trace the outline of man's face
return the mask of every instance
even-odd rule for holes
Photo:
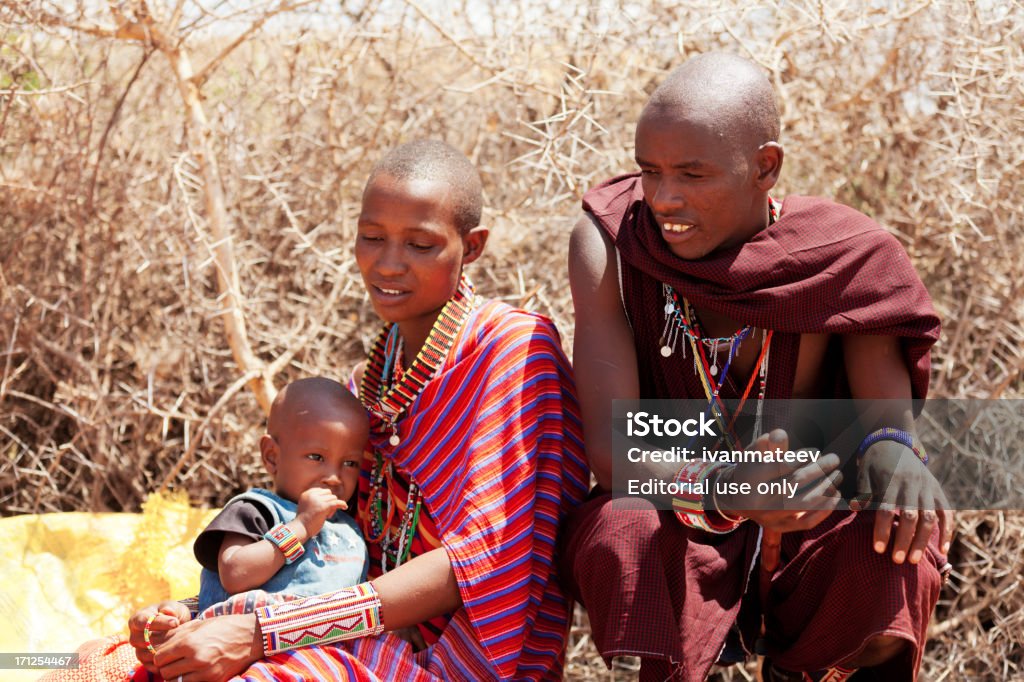
[[[755,150],[747,150],[742,142],[722,132],[723,126],[665,108],[646,109],[638,124],[635,139],[636,159],[642,173],[642,186],[646,203],[653,214],[662,236],[674,254],[683,259],[697,259],[719,249],[734,246],[748,239],[766,224],[765,192],[757,188],[756,177]]]

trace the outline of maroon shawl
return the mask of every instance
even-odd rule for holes
[[[876,223],[856,210],[819,198],[795,196],[785,199],[779,219],[744,244],[716,252],[698,260],[684,260],[672,254],[643,198],[639,173],[611,179],[586,193],[582,205],[611,236],[623,262],[659,282],[668,283],[699,308],[709,309],[738,321],[788,336],[788,343],[773,343],[773,364],[782,359],[789,378],[781,391],[773,391],[769,380],[769,397],[786,398],[791,390],[799,333],[814,333],[900,336],[915,398],[926,398],[930,366],[929,350],[939,336],[939,321],[927,292],[899,241]],[[644,397],[678,397],[652,394]]]

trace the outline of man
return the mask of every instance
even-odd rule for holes
[[[574,357],[588,458],[600,486],[572,518],[562,537],[562,574],[589,613],[596,644],[607,661],[616,654],[642,657],[641,679],[703,679],[716,660],[733,658],[738,644],[766,655],[762,674],[766,680],[845,680],[857,669],[872,669],[886,681],[915,677],[952,532],[952,518],[938,484],[918,458],[910,399],[926,396],[930,349],[940,328],[926,292],[898,241],[860,213],[824,200],[794,197],[780,205],[768,198],[783,166],[778,114],[769,81],[753,63],[724,53],[694,57],[671,73],[643,109],[635,136],[638,173],[612,179],[584,196],[584,214],[572,232],[569,268],[576,318]],[[707,399],[723,412],[722,399],[846,398],[885,399],[883,412],[855,458],[859,507],[879,511],[837,511],[840,459],[831,454],[807,465],[755,463],[726,466],[696,462],[650,472],[678,483],[758,484],[786,479],[799,484],[798,509],[777,509],[752,494],[681,494],[670,511],[635,510],[640,500],[611,503],[613,450],[609,431],[613,399],[664,398]],[[788,448],[788,435],[778,429],[754,442],[754,449]]]

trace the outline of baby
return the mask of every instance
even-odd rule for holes
[[[197,539],[193,549],[202,569],[198,607],[201,612],[233,595],[252,590],[291,596],[311,596],[358,584],[367,578],[368,557],[365,543],[354,519],[345,512],[356,491],[363,452],[368,436],[368,418],[359,400],[337,382],[324,378],[307,378],[290,383],[278,394],[271,407],[266,434],[261,437],[260,448],[264,466],[274,480],[274,493],[256,487],[231,499]]]

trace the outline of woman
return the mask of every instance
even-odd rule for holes
[[[573,380],[553,326],[548,320],[494,301],[479,301],[461,270],[482,253],[488,232],[480,227],[481,187],[478,173],[462,154],[439,142],[416,142],[395,149],[375,166],[364,190],[355,254],[371,302],[386,324],[353,384],[371,415],[371,434],[361,473],[357,516],[370,545],[371,581],[352,589],[236,615],[195,622],[177,602],[146,608],[132,616],[130,642],[143,666],[167,679],[220,680],[243,672],[246,680],[298,679],[417,680],[560,679],[571,604],[557,585],[553,557],[556,529],[568,510],[584,498],[587,480]]]

